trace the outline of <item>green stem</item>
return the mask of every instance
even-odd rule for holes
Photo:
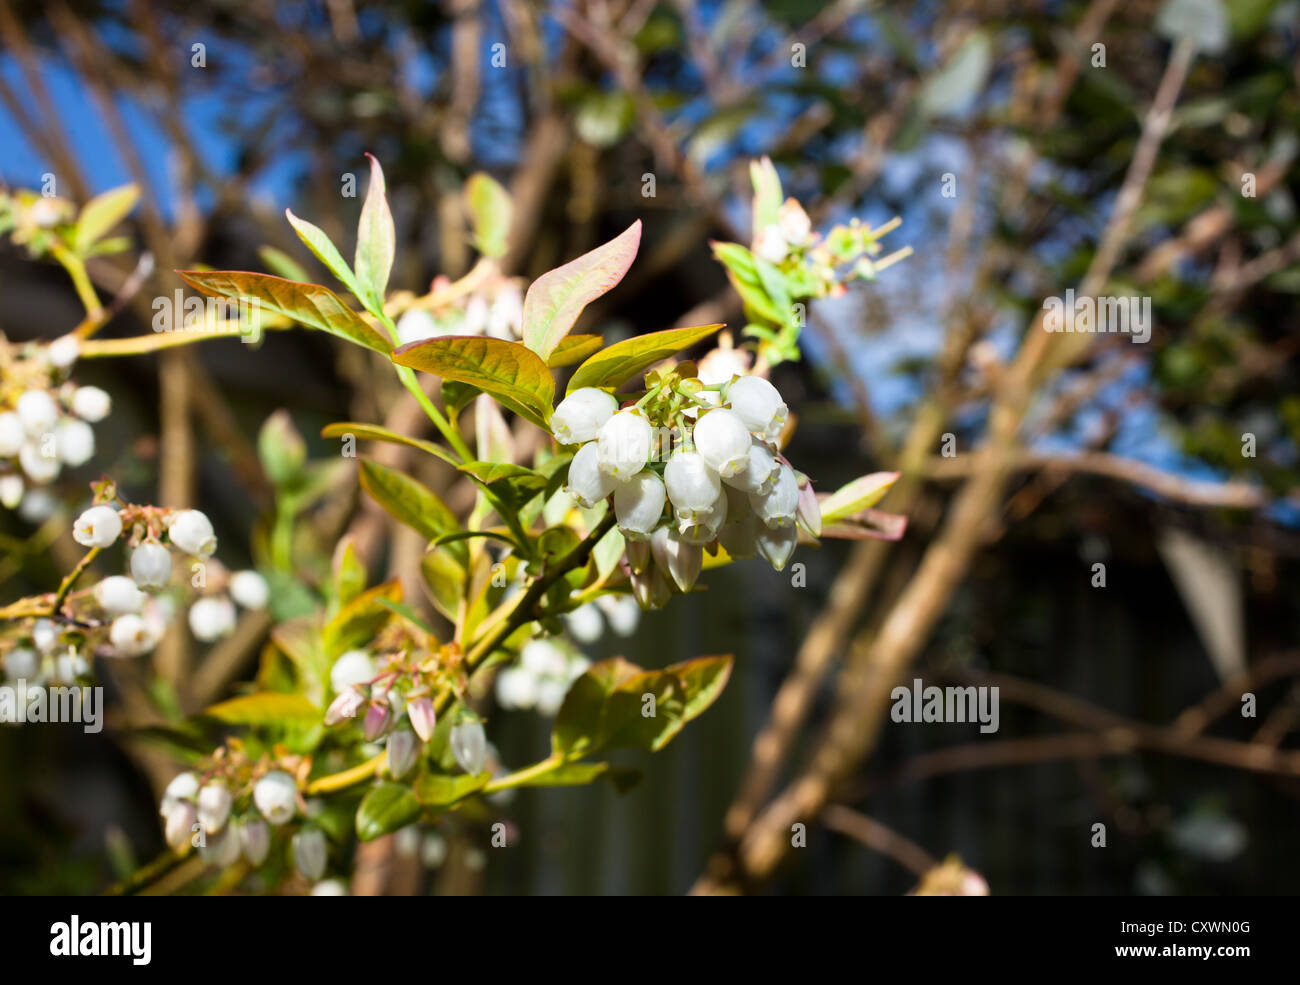
[[[73,282],[76,292],[88,315],[93,317],[99,315],[102,310],[102,306],[88,276],[84,263],[60,243],[55,242],[51,248],[52,254],[68,273]]]
[[[479,792],[483,795],[488,795],[503,790],[519,786],[555,770],[564,764],[565,760],[563,755],[556,753],[545,759],[531,766],[492,780]]]

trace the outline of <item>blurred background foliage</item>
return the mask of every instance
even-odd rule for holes
[[[342,194],[370,151],[383,161],[400,240],[392,284],[423,293],[434,276],[460,277],[471,264],[460,195],[467,175],[485,169],[512,191],[516,210],[505,270],[531,278],[643,219],[643,249],[627,280],[585,315],[582,330],[620,336],[742,316],[708,241],[749,241],[749,159],[768,154],[821,229],[856,215],[874,224],[903,217],[890,242],[916,251],[878,281],[812,308],[801,363],[781,365],[775,378],[802,419],[793,453],[823,490],[873,468],[902,467],[926,479],[877,591],[888,600],[914,571],[963,465],[988,426],[989,397],[1043,300],[1076,285],[1095,255],[1170,56],[1170,32],[1156,0],[971,0],[949,3],[450,0],[446,3],[0,1],[0,175],[11,188],[39,188],[46,172],[73,201],[131,180],[146,190],[131,235],[157,262],[149,289],[103,333],[108,337],[148,331],[148,298],[176,290],[175,267],[264,269],[267,245],[323,276],[282,219],[287,205],[348,245],[361,200]],[[920,659],[918,677],[954,671],[1020,675],[1143,722],[1162,722],[1266,659],[1291,669],[1260,682],[1260,720],[1229,718],[1219,734],[1246,741],[1267,719],[1273,746],[1294,749],[1297,521],[1300,192],[1300,3],[1290,0],[1176,3],[1201,38],[1107,290],[1152,298],[1155,330],[1148,346],[1108,336],[1052,382],[1027,419],[1027,454],[1000,520],[1006,536],[977,558]],[[1292,889],[1300,856],[1289,834],[1300,786],[1292,775],[1246,773],[1159,751],[917,773],[916,759],[976,737],[969,726],[900,729],[885,723],[883,741],[841,797],[939,858],[955,850],[999,892],[1272,892]],[[523,834],[519,849],[482,859],[466,848],[410,885],[497,892],[684,892],[715,847],[753,737],[847,554],[840,545],[810,556],[807,589],[750,567],[710,576],[708,593],[644,619],[634,639],[603,639],[592,651],[654,666],[697,653],[736,652],[738,670],[720,704],[653,763],[636,791],[526,791],[508,808]],[[228,566],[246,564],[274,509],[255,439],[267,416],[286,406],[316,459],[337,452],[316,434],[332,419],[382,420],[400,396],[356,354],[318,335],[276,332],[257,350],[230,341],[81,368],[81,381],[106,386],[118,402],[95,465],[144,497],[195,503],[214,516]],[[60,730],[0,731],[0,885],[8,892],[91,891],[160,845],[148,770],[133,747]],[[917,875],[837,832],[816,829],[770,887],[787,892],[907,892]],[[10,339],[53,337],[75,324],[77,305],[60,272],[0,249],[0,327]],[[32,542],[33,524],[6,514],[6,594],[43,587],[68,557],[57,543]],[[545,724],[528,714],[499,715],[503,758],[539,748]],[[1002,736],[1051,734],[1051,719],[1003,698]],[[959,454],[904,446],[916,418],[930,413]],[[111,257],[91,271],[108,295],[131,273],[128,261]],[[824,684],[812,699],[809,736],[831,703]],[[1132,462],[1159,471],[1168,484],[1133,481]],[[1107,850],[1089,847],[1095,821],[1111,829]],[[1089,584],[1093,563],[1109,564],[1105,590]],[[314,528],[325,557],[335,516]],[[122,686],[158,693],[144,673]],[[1077,453],[1105,468],[1062,464]],[[376,549],[373,571],[398,562]]]

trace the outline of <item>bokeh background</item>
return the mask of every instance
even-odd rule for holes
[[[169,271],[200,261],[219,268],[266,269],[258,248],[269,245],[311,263],[282,216],[286,206],[323,227],[349,254],[360,200],[340,194],[345,174],[364,180],[366,151],[383,161],[400,241],[392,284],[418,291],[471,265],[460,191],[472,171],[493,173],[517,202],[507,270],[529,279],[643,220],[643,249],[627,280],[584,315],[581,328],[615,338],[678,325],[744,320],[709,240],[750,241],[748,161],[767,154],[821,229],[854,216],[875,224],[902,217],[889,242],[915,253],[844,297],[815,304],[803,339],[805,358],[773,373],[801,420],[791,455],[822,489],[900,462],[916,480],[907,535],[884,553],[873,590],[848,621],[866,635],[916,572],[988,427],[992,393],[1042,300],[1076,286],[1095,255],[1182,31],[1198,38],[1113,273],[1109,293],[1152,297],[1156,330],[1146,346],[1111,337],[1045,387],[1023,430],[1026,451],[993,524],[907,676],[1003,683],[1000,740],[1022,742],[998,760],[973,726],[884,725],[876,748],[836,783],[836,809],[757,891],[804,894],[904,893],[918,883],[915,849],[937,861],[954,852],[998,893],[1293,893],[1300,867],[1294,830],[1300,792],[1297,530],[1300,189],[1300,5],[1293,0],[889,3],[452,0],[445,3],[0,1],[0,176],[12,188],[38,188],[48,172],[73,201],[133,180],[146,192],[130,229],[136,249],[92,271],[108,296],[146,250],[157,262],[149,289],[102,333],[108,338],[148,332],[148,299],[181,286]],[[647,775],[629,795],[603,789],[523,791],[506,809],[523,834],[517,848],[478,859],[463,851],[402,887],[502,893],[684,893],[725,843],[723,821],[772,704],[857,546],[837,542],[807,553],[807,587],[753,563],[708,575],[708,590],[644,618],[632,638],[606,637],[589,649],[654,667],[697,654],[735,652],[737,669],[721,701],[661,755],[628,758]],[[78,379],[114,393],[95,466],[141,496],[201,505],[216,521],[226,564],[245,567],[272,502],[254,447],[265,418],[286,407],[317,458],[338,453],[316,434],[334,419],[381,420],[398,398],[361,358],[321,335],[286,331],[255,349],[233,341],[79,366]],[[1,728],[0,888],[9,893],[90,892],[162,847],[155,809],[158,760],[110,734]],[[0,328],[10,339],[51,338],[75,326],[80,308],[61,271],[0,246]],[[1051,749],[1062,733],[1104,728],[1068,700],[1162,729],[1215,693],[1229,694],[1207,735],[1282,751],[1262,770],[1196,751],[1173,730],[1085,752]],[[3,515],[5,599],[44,588],[68,565],[68,537],[38,538],[42,518]],[[839,703],[839,672],[857,659],[847,631],[826,656],[781,777],[796,775]],[[492,732],[507,763],[537,758],[548,726],[531,712],[496,713]],[[913,843],[900,848],[850,830],[865,815]],[[124,705],[153,685],[143,671],[113,697]],[[1259,696],[1257,719],[1236,712],[1243,691]],[[1107,847],[1091,846],[1095,823],[1107,825]],[[1106,587],[1093,587],[1093,564],[1106,564]],[[375,573],[400,560],[377,551]]]

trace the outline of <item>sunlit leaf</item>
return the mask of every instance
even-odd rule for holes
[[[354,422],[337,422],[326,426],[321,432],[321,436],[327,438],[344,438],[349,435],[362,440],[373,440],[403,445],[421,450],[437,457],[453,465],[459,464],[459,460],[449,451],[430,441],[407,436],[376,425]]]
[[[386,511],[430,540],[459,529],[459,524],[454,514],[427,486],[401,471],[368,459],[361,459],[359,475],[362,486]]]
[[[567,366],[579,362],[600,350],[604,342],[602,335],[578,334],[566,336],[559,344],[551,355],[546,361],[547,367],[556,368]]]
[[[338,613],[326,624],[322,633],[322,640],[327,657],[332,660],[348,650],[367,646],[391,617],[391,611],[381,603],[385,599],[400,602],[402,598],[401,581],[394,579],[360,594],[341,607]]]
[[[897,472],[879,472],[858,477],[825,498],[819,498],[819,502],[823,524],[828,526],[845,517],[871,507],[880,501],[901,475]]]
[[[308,248],[354,296],[362,300],[363,292],[353,271],[323,230],[313,224],[294,215],[291,210],[286,209],[286,217],[300,239]],[[307,279],[305,274],[301,279]]]
[[[357,279],[369,299],[371,310],[377,313],[382,307],[395,254],[395,230],[393,218],[387,201],[384,174],[378,161],[372,154],[367,154],[371,167],[371,174],[359,221],[354,267]]]
[[[339,337],[386,354],[392,352],[392,344],[328,288],[319,285],[290,281],[269,275],[249,272],[184,270],[176,272],[185,282],[206,294],[234,299],[245,298],[255,300],[270,313],[284,316],[306,327],[328,332]]]
[[[621,281],[636,255],[641,235],[641,224],[639,219],[615,239],[564,265],[544,274],[531,284],[526,294],[523,309],[523,343],[544,360],[548,359],[571,329],[586,305],[606,292]]]
[[[615,389],[660,361],[710,336],[723,327],[720,323],[703,326],[672,329],[634,337],[615,344],[599,352],[587,360],[576,370],[567,387],[567,393],[585,387]]]
[[[475,387],[493,395],[505,406],[541,427],[547,428],[554,396],[554,378],[542,359],[534,352],[519,343],[486,337],[460,336],[440,336],[405,345],[393,351],[392,359],[396,363]]]
[[[292,693],[261,692],[253,694],[238,696],[208,707],[203,713],[226,724],[237,725],[271,725],[312,724],[320,721],[322,711],[303,695]]]
[[[388,782],[370,789],[362,800],[356,812],[356,832],[360,841],[369,841],[402,828],[414,821],[419,815],[422,808],[411,788],[403,784]]]
[[[74,238],[74,251],[83,255],[96,242],[129,214],[139,199],[140,191],[136,185],[130,184],[103,192],[84,204],[76,220]]]

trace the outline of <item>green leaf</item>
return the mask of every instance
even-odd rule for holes
[[[455,516],[443,502],[422,483],[400,471],[368,459],[361,459],[359,476],[362,486],[386,511],[430,540],[459,529],[459,524]]]
[[[458,559],[453,549],[448,547],[438,547],[425,554],[421,562],[421,571],[434,604],[447,619],[457,620],[459,604],[463,596],[466,573],[463,565]]]
[[[377,602],[407,622],[430,636],[434,635],[433,630],[419,615],[416,611],[406,604],[387,598],[380,597]]]
[[[531,284],[526,294],[523,309],[523,343],[544,360],[548,359],[568,333],[587,304],[604,294],[621,281],[636,255],[641,235],[641,224],[639,219],[615,239],[564,265],[544,274]]]
[[[421,804],[427,807],[447,807],[473,794],[487,785],[493,779],[490,773],[485,772],[475,775],[460,774],[452,775],[425,773],[419,776],[415,784],[415,795]]]
[[[268,245],[264,245],[258,248],[258,256],[274,275],[290,280],[304,282],[309,281],[310,277],[304,268],[295,260],[287,254],[276,248]]]
[[[321,432],[323,438],[343,438],[349,435],[359,439],[380,441],[403,445],[421,450],[437,457],[453,465],[457,465],[459,461],[452,453],[433,442],[404,435],[376,425],[354,422],[337,422],[326,426]]]
[[[263,726],[270,725],[317,724],[322,716],[321,710],[303,695],[292,693],[260,692],[253,694],[238,696],[208,707],[203,713],[226,724]]]
[[[347,650],[368,646],[391,617],[391,611],[382,604],[383,600],[402,601],[402,590],[400,580],[394,579],[362,593],[341,607],[339,611],[325,626],[322,633],[322,643],[327,657],[332,661]]]
[[[552,736],[552,749],[571,758],[583,755],[598,748],[601,734],[602,714],[608,696],[623,682],[634,679],[642,672],[640,668],[619,656],[595,663],[571,685],[555,721]]]
[[[588,359],[576,370],[567,387],[568,393],[583,387],[615,389],[661,360],[712,335],[721,328],[722,323],[703,326],[672,329],[634,337],[612,345]]]
[[[458,470],[467,473],[486,486],[507,481],[511,487],[522,492],[536,492],[546,487],[547,477],[531,469],[516,464],[478,461],[471,461],[458,466]]]
[[[476,387],[491,394],[502,404],[540,427],[547,428],[554,396],[554,378],[542,359],[533,351],[518,343],[487,337],[457,336],[441,336],[405,345],[393,351],[392,358],[395,363]]]
[[[665,746],[684,727],[686,702],[683,686],[672,673],[664,671],[648,671],[625,681],[608,695],[602,714],[600,744],[602,748],[636,747],[657,751]]]
[[[332,598],[336,609],[345,606],[364,591],[367,578],[366,568],[356,549],[354,537],[349,535],[342,539],[336,549],[332,562]]]
[[[402,828],[414,821],[421,813],[421,805],[410,788],[402,783],[382,783],[370,789],[360,803],[356,815],[356,831],[360,841],[369,841]]]
[[[600,350],[604,342],[603,336],[586,334],[567,335],[559,344],[546,362],[548,368],[559,368],[579,362]]]
[[[101,193],[83,205],[76,221],[73,246],[76,253],[83,254],[98,240],[108,232],[131,212],[139,198],[140,192],[136,185],[130,184]]]
[[[371,175],[359,222],[354,266],[357,278],[370,303],[366,306],[377,316],[381,311],[395,254],[395,229],[393,219],[387,200],[383,171],[377,159],[372,154],[367,154],[371,165]]]
[[[508,248],[508,240],[513,214],[513,206],[509,193],[496,181],[485,173],[477,172],[468,179],[465,186],[465,194],[474,235],[474,244],[480,253],[487,257],[498,258],[504,256]]]
[[[880,501],[901,475],[897,472],[880,472],[862,476],[848,483],[820,503],[823,525],[832,525],[837,521],[873,506]]]
[[[734,288],[741,297],[747,313],[754,317],[784,326],[791,318],[792,310],[789,304],[782,308],[769,294],[759,269],[760,260],[744,247],[734,243],[713,242],[711,245],[715,255],[727,270],[728,276]]]
[[[673,664],[664,669],[677,677],[683,688],[685,698],[684,721],[691,721],[712,704],[726,686],[734,662],[732,655],[701,657]]]
[[[477,387],[449,379],[443,379],[440,388],[440,393],[447,412],[453,418],[479,395],[483,392]]]
[[[245,298],[256,301],[271,313],[284,316],[309,328],[317,329],[386,354],[392,351],[392,345],[329,289],[319,285],[291,281],[265,274],[237,271],[177,270],[177,274],[188,284],[209,295],[236,299]]]
[[[321,638],[321,624],[315,615],[305,615],[274,625],[270,632],[272,640],[294,665],[308,698],[320,704],[325,698],[325,683],[328,677],[331,661],[326,657]]]
[[[300,239],[308,248],[352,294],[364,303],[363,292],[353,271],[323,230],[311,223],[295,216],[290,209],[286,209],[286,217]],[[305,275],[300,279],[307,280]]]

